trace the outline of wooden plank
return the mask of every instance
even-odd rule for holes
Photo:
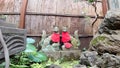
[[[25,11],[30,12],[37,12],[37,11],[39,8],[38,9],[37,4],[39,4],[38,0],[29,0],[28,3],[27,10]]]
[[[56,13],[56,5],[57,3],[55,2],[59,0],[51,0],[53,1],[49,0],[42,0],[41,11],[41,13]]]
[[[20,17],[19,28],[25,28],[25,15],[27,6],[28,0],[23,0],[23,3],[21,9]]]
[[[0,2],[2,2],[1,6],[2,4],[1,8],[2,6],[1,12],[2,12],[6,11],[8,2],[4,2],[6,1],[4,0]]]
[[[56,17],[56,22],[55,20],[56,24],[56,27],[57,25],[60,29],[60,33],[61,32],[63,27],[67,27],[68,31],[69,32],[70,32],[69,28],[70,30],[70,18],[66,17]]]
[[[5,0],[0,0],[0,11],[2,12],[5,4],[4,1]]]
[[[31,34],[31,18],[32,20],[31,15],[26,15],[25,26],[26,31],[27,29],[27,34]]]
[[[78,30],[78,33],[81,34],[84,32],[84,23],[82,22],[81,24],[82,19],[80,18],[71,18],[70,29],[70,33],[73,34],[74,34],[74,31],[77,30]]]
[[[82,2],[77,2],[78,8],[80,9],[76,10],[80,13],[79,14],[83,15],[87,13],[88,9],[89,9],[87,4],[86,1],[80,1]]]
[[[42,31],[43,30],[47,31],[47,34],[51,34],[54,26],[55,26],[56,20],[55,22],[55,17],[53,16],[44,16],[43,19],[41,26],[43,27]]]
[[[14,24],[8,23],[5,22],[0,20],[0,26],[10,27],[14,27],[15,29],[16,26]]]
[[[16,25],[16,27],[18,27],[20,20],[19,15],[7,15],[6,17],[6,21],[7,23],[11,23]]]
[[[6,22],[9,23],[14,23],[14,16],[8,15],[6,17]]]
[[[6,7],[6,12],[12,12],[13,11],[14,1],[15,0],[7,0],[8,2],[7,7],[6,5],[7,9]]]
[[[76,15],[80,15],[80,12],[78,10],[82,9],[79,7],[78,8],[78,3],[75,3],[74,0],[65,0],[67,1],[65,7],[66,5],[65,9],[66,7],[65,12],[65,14],[71,14]]]
[[[37,0],[37,8],[36,6],[37,10],[36,12],[41,13],[42,13],[42,4],[44,0]],[[26,11],[29,12],[31,11]],[[29,6],[28,5],[28,7],[29,7]]]
[[[70,22],[71,26],[70,24],[70,30],[71,32],[69,33],[73,34],[75,30],[78,30],[79,34],[85,34],[83,35],[90,34],[92,35],[93,33],[91,24],[93,19],[81,18],[71,18],[71,24]]]
[[[44,17],[42,16],[38,16],[37,19],[38,26],[37,24],[37,26],[38,30],[37,28],[38,33],[36,34],[42,34],[42,30],[44,30],[44,26],[41,25],[44,23],[43,20]]]
[[[6,17],[6,22],[9,23],[14,23],[14,16],[8,15]]]
[[[26,28],[28,32],[26,33],[34,35],[42,34],[42,30],[48,31],[47,32],[47,34],[51,34],[53,27],[55,24],[55,17],[53,16],[29,16],[28,14],[26,21],[27,19],[26,24]]]
[[[2,0],[1,3],[0,7],[1,5],[1,11],[0,12],[12,12],[13,11],[14,1],[15,0]]]
[[[14,15],[14,22],[11,22],[17,26],[15,27],[19,27],[20,17],[20,15]]]
[[[63,0],[64,3],[62,4],[61,5],[64,5],[63,11],[65,12],[63,14],[76,14],[77,12],[72,12],[77,10],[73,10],[74,7],[76,7],[76,4],[74,5],[74,7],[72,7],[72,5],[74,1],[73,0]],[[59,8],[57,8],[59,12]],[[60,8],[60,5],[59,5]],[[65,4],[65,5],[64,4]]]
[[[65,14],[65,9],[67,8],[65,8],[67,0],[57,0],[56,10],[56,14]]]
[[[20,12],[20,8],[22,0],[0,0],[0,12]]]
[[[107,0],[102,0],[102,5],[103,15],[105,16],[106,13],[108,9],[108,5]]]
[[[84,34],[93,34],[92,28],[92,24],[91,26],[92,22],[93,19],[92,18],[88,19],[90,18],[88,18],[82,19],[85,21],[80,23],[85,23],[84,32]]]
[[[29,0],[27,10],[27,12],[36,12],[45,13],[43,12],[50,13],[56,13],[56,1],[58,0],[51,0],[53,1],[49,0]]]
[[[21,0],[14,0],[14,4],[13,8],[14,8],[13,12],[18,13],[20,13],[21,8],[23,1]]]
[[[27,26],[31,29],[30,32],[30,33],[34,35],[35,34],[37,34],[38,30],[37,31],[38,26],[37,28],[38,24],[37,17],[35,16],[31,16],[31,23],[30,21],[31,26]]]

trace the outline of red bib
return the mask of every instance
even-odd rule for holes
[[[54,42],[60,42],[60,34],[58,33],[53,33],[51,36],[51,40]]]
[[[72,47],[72,44],[68,43],[64,43],[66,49],[67,48],[68,49]]]
[[[70,36],[68,32],[62,32],[62,42],[65,43],[70,41]]]

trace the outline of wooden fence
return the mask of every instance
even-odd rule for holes
[[[23,20],[25,20],[25,28],[27,29],[27,32],[28,36],[38,37],[41,36],[42,30],[46,30],[47,32],[47,34],[51,34],[52,30],[54,26],[59,26],[57,27],[62,28],[62,26],[67,26],[70,33],[71,34],[73,34],[75,30],[79,30],[79,34],[81,39],[81,41],[87,41],[88,43],[84,42],[82,42],[82,45],[87,46],[89,46],[88,45],[90,40],[88,40],[86,39],[87,37],[91,39],[93,34],[93,28],[96,31],[103,18],[105,13],[106,13],[106,5],[105,1],[107,0],[99,0],[97,3],[97,12],[99,15],[99,17],[97,21],[94,26],[94,28],[91,27],[92,22],[94,19],[95,15],[94,8],[90,5],[84,1],[75,2],[75,0],[28,0],[27,5],[27,7],[25,13],[22,10],[24,6],[25,0],[0,0],[0,14],[6,15],[6,20],[7,22],[16,24],[18,27],[22,17],[22,12],[24,16],[25,14],[25,19],[22,19]],[[90,17],[84,18],[85,15]],[[23,23],[24,21],[22,21]],[[85,39],[83,39],[84,37]]]

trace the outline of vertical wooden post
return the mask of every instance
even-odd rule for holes
[[[23,0],[22,7],[21,8],[20,17],[19,28],[25,28],[25,15],[27,6],[28,0]]]
[[[102,0],[102,5],[103,13],[104,17],[108,9],[108,4],[107,0]]]

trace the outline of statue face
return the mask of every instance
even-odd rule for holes
[[[63,32],[67,32],[67,27],[63,27],[62,30]]]

